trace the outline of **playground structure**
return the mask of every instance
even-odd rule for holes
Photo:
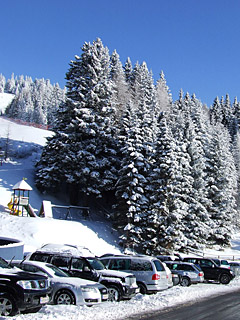
[[[32,187],[23,179],[15,184],[13,188],[14,193],[8,205],[9,211],[10,209],[10,214],[18,216],[42,217],[49,218],[53,218],[52,208],[59,208],[66,209],[67,211],[64,218],[65,220],[72,219],[71,213],[71,209],[80,209],[82,212],[82,216],[86,218],[89,217],[89,207],[75,206],[69,206],[55,205],[50,202],[52,201],[43,200],[39,213],[40,214],[35,213],[29,202],[29,194],[31,190],[32,192]]]
[[[32,189],[30,185],[24,180],[26,179],[22,179],[22,180],[15,184],[13,188],[14,193],[9,203],[8,202],[8,207],[10,210],[10,214],[14,215],[18,215],[36,217],[36,215],[33,210],[33,209],[29,203],[29,192],[33,190]]]

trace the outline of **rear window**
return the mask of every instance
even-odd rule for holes
[[[158,260],[154,260],[153,262],[155,266],[157,271],[164,271],[165,270],[163,264]]]
[[[131,262],[130,270],[135,271],[153,271],[152,265],[150,261],[138,259],[132,259]]]

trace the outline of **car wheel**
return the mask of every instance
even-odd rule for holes
[[[37,307],[25,310],[21,312],[22,314],[35,313],[41,310],[42,306],[38,306],[40,307]]]
[[[229,275],[227,274],[222,274],[220,278],[220,283],[224,284],[228,284],[230,281],[231,280]]]
[[[0,296],[0,315],[3,316],[13,316],[17,314],[18,313],[18,309],[17,309],[15,301],[11,296],[7,294],[4,294]]]
[[[74,296],[70,291],[66,290],[61,290],[55,295],[54,302],[55,304],[74,305],[76,304]]]
[[[121,296],[120,291],[118,288],[119,287],[113,286],[109,286],[108,289],[108,295],[109,293],[108,301],[112,301],[110,302],[116,301],[120,301]]]
[[[186,287],[191,285],[191,280],[187,277],[182,277],[181,282],[180,280],[180,285]]]
[[[141,295],[142,294],[147,294],[147,290],[146,286],[142,283],[137,283],[138,286],[140,290]]]

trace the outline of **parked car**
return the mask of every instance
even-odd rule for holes
[[[232,261],[229,262],[230,268],[234,273],[236,277],[239,277],[240,275],[240,262],[234,261],[230,262]]]
[[[0,258],[0,316],[13,316],[20,312],[24,313],[37,312],[41,309],[43,305],[44,305],[50,301],[50,297],[51,291],[50,284],[48,278],[42,275],[25,272],[17,268],[11,267],[4,259]]]
[[[109,298],[110,301],[118,301],[131,298],[136,295],[139,291],[135,276],[131,273],[117,271],[107,270],[99,259],[93,256],[81,256],[81,252],[76,247],[65,245],[64,246],[58,245],[55,246],[51,244],[52,245],[46,245],[36,251],[26,258],[29,260],[47,262],[52,264],[64,271],[72,277],[76,277],[101,283],[108,288]]]
[[[180,277],[178,273],[177,272],[173,272],[173,270],[170,270],[166,263],[164,262],[162,262],[163,265],[167,274],[168,282],[168,288],[170,288],[174,286],[179,284],[180,282]]]
[[[182,258],[178,255],[174,254],[175,255],[157,255],[156,258],[163,262],[166,261],[180,261],[181,259]]]
[[[210,280],[217,281],[223,284],[228,284],[235,276],[235,275],[232,270],[225,268],[218,267],[216,263],[211,259],[204,258],[198,257],[185,257],[182,261],[187,262],[193,263],[200,266],[200,267],[203,271],[205,280]]]
[[[92,306],[103,302],[108,300],[108,292],[106,287],[100,283],[78,278],[71,277],[63,271],[55,266],[51,264],[42,262],[34,261],[25,261],[15,260],[11,262],[11,265],[15,266],[25,271],[43,274],[49,278],[51,284],[52,290],[52,296],[49,304],[66,304],[83,305]]]
[[[140,293],[144,294],[149,293],[155,293],[163,290],[168,289],[168,280],[166,271],[161,261],[154,257],[149,256],[129,255],[112,255],[106,256],[99,258],[104,265],[108,270],[115,270],[133,273],[137,279],[137,283],[140,289]]]
[[[181,276],[180,285],[184,286],[188,286],[195,283],[202,283],[204,280],[204,274],[202,270],[196,265],[192,263],[183,262],[171,261],[166,261],[167,266],[172,270],[173,270],[177,271],[180,276]]]

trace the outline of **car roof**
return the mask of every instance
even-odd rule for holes
[[[160,261],[156,257],[144,255],[117,255],[111,254],[113,255],[104,255],[100,257],[101,259],[106,258],[121,258],[125,259],[126,258],[130,259],[135,258],[145,260],[156,260]]]
[[[190,265],[195,266],[195,264],[190,262],[180,261],[165,261],[166,264],[179,264]]]
[[[41,248],[37,249],[37,252],[53,253],[57,253],[73,255],[86,257],[87,256],[95,257],[95,255],[87,248],[83,246],[80,246],[68,244],[61,244],[50,243],[43,245]]]

